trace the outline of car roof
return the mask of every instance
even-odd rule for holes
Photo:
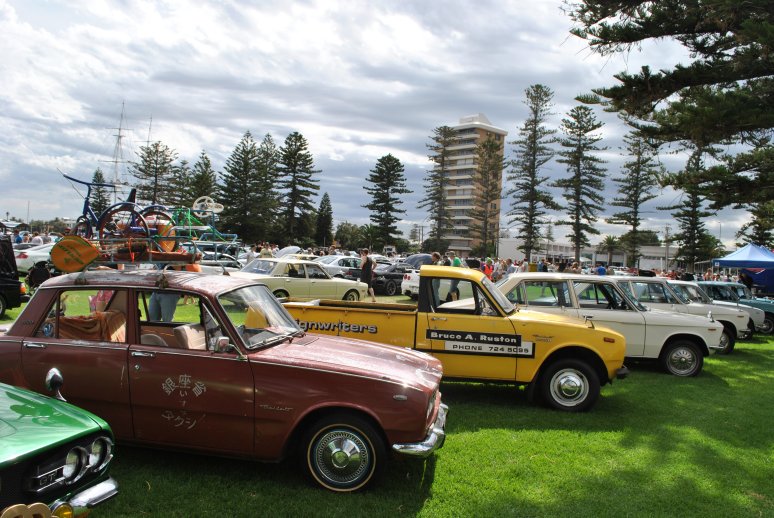
[[[67,274],[49,279],[42,284],[39,289],[53,289],[67,287],[91,287],[97,289],[116,287],[157,288],[162,274],[166,280],[167,289],[176,290],[191,290],[213,295],[239,287],[258,283],[247,279],[221,275],[211,275],[195,272],[169,270],[163,272],[156,270],[136,270],[124,271],[109,269],[103,270],[88,270],[83,272]]]

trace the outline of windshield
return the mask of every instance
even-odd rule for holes
[[[673,284],[669,284],[678,295],[688,299],[691,301],[707,304],[711,304],[712,300],[702,289],[692,285]]]
[[[273,270],[276,264],[276,261],[273,261],[259,258],[252,261],[245,266],[241,271],[246,272],[260,274],[270,274]]]
[[[218,296],[218,300],[248,349],[255,349],[277,343],[291,336],[302,333],[302,330],[266,287],[251,285]]]
[[[515,309],[515,307],[508,299],[495,285],[491,280],[484,276],[481,281],[482,285],[489,294],[501,307],[506,314],[512,313]]]
[[[326,256],[321,256],[313,260],[316,262],[322,263],[324,264],[328,264],[333,262],[339,258],[339,256],[333,255],[324,255]]]
[[[700,301],[695,301],[688,295],[684,292],[679,289],[677,285],[668,284],[669,289],[675,297],[683,303],[686,304],[693,302],[702,302]]]

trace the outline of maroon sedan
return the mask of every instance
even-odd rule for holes
[[[50,369],[58,368],[64,379],[63,393],[69,401],[107,419],[119,441],[272,461],[299,453],[308,474],[320,485],[334,491],[353,491],[364,487],[382,471],[389,452],[424,458],[443,445],[447,409],[440,397],[441,362],[430,356],[408,350],[327,336],[305,334],[265,286],[241,279],[187,272],[119,271],[107,270],[60,276],[44,283],[7,333],[0,337],[0,381],[46,393],[45,378]]]

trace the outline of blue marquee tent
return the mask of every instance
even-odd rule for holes
[[[713,260],[713,265],[718,267],[755,268],[774,268],[774,253],[765,247],[753,244],[748,244],[742,248],[722,258]]]

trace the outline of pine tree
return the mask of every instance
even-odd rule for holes
[[[130,172],[139,181],[136,185],[137,191],[137,200],[148,205],[169,204],[173,194],[173,165],[177,157],[177,153],[158,140],[146,146],[140,146],[139,162],[131,162]]]
[[[201,197],[212,197],[216,196],[217,184],[217,179],[216,174],[212,167],[210,159],[204,150],[202,150],[197,161],[193,166],[191,179],[188,193],[185,200],[190,200],[190,203],[184,203],[183,206],[190,207],[194,201]]]
[[[306,139],[299,132],[292,132],[285,140],[284,144],[279,151],[280,157],[278,171],[279,175],[278,184],[282,197],[284,224],[284,239],[290,243],[294,243],[297,239],[312,236],[299,234],[299,221],[305,214],[314,210],[312,203],[312,195],[319,190],[319,181],[313,177],[321,171],[314,169],[313,157],[309,151]]]
[[[556,180],[553,185],[564,190],[567,206],[568,218],[557,222],[556,224],[570,226],[570,232],[567,236],[574,246],[574,259],[579,262],[581,247],[589,245],[588,234],[598,235],[599,231],[591,224],[597,221],[597,215],[602,210],[605,170],[599,165],[605,162],[592,153],[606,149],[596,146],[602,137],[594,133],[602,127],[603,123],[597,120],[591,109],[586,106],[576,106],[569,113],[569,118],[563,119],[561,127],[564,137],[559,140],[563,150],[558,153],[562,158],[558,159],[559,163],[566,164],[569,177]]]
[[[741,239],[740,247],[748,243],[758,244],[770,248],[774,248],[774,201],[751,204],[750,208],[751,220],[742,226],[736,236]]]
[[[476,145],[476,157],[477,167],[474,176],[475,193],[474,200],[474,207],[469,213],[473,221],[470,227],[471,231],[478,234],[478,238],[486,255],[494,255],[498,236],[499,224],[499,202],[502,198],[502,191],[501,182],[504,163],[502,144],[491,136]]]
[[[624,249],[630,266],[635,266],[640,256],[639,251],[643,243],[640,237],[640,228],[642,221],[642,208],[644,204],[658,196],[652,192],[658,182],[662,169],[656,162],[656,147],[649,142],[640,135],[633,133],[624,138],[627,154],[631,159],[625,163],[621,176],[612,179],[618,186],[618,195],[610,204],[626,210],[615,213],[607,219],[607,223],[627,225],[630,227],[625,240],[621,238],[620,242]]]
[[[511,143],[516,146],[516,156],[512,163],[512,168],[507,177],[507,182],[512,182],[512,186],[506,194],[511,197],[510,224],[518,223],[517,236],[523,244],[518,247],[529,261],[533,250],[538,249],[541,237],[540,228],[547,210],[559,210],[560,206],[553,198],[550,192],[541,188],[549,178],[540,174],[541,168],[553,158],[555,153],[551,147],[557,141],[555,137],[556,130],[549,129],[546,125],[548,118],[551,114],[553,91],[544,85],[537,84],[525,89],[526,103],[529,114],[519,132],[519,138]]]
[[[668,176],[669,182],[679,188],[698,189],[713,201],[712,208],[766,202],[774,198],[774,147],[771,142],[771,130],[774,126],[774,35],[774,11],[771,0],[696,0],[666,1],[634,0],[625,2],[606,0],[585,0],[569,4],[569,14],[576,24],[571,32],[587,41],[592,50],[602,55],[631,51],[649,40],[672,38],[683,46],[691,60],[656,72],[645,66],[637,73],[622,72],[614,76],[620,84],[594,90],[602,99],[587,96],[583,101],[602,102],[612,111],[619,111],[629,122],[659,141],[704,145],[723,142],[737,143],[719,165],[705,168],[699,176],[677,174]]]
[[[333,241],[333,212],[330,198],[327,192],[323,194],[317,214],[315,232],[315,244],[322,246],[330,246]]]
[[[363,206],[371,211],[370,220],[378,229],[377,245],[391,244],[396,238],[399,232],[396,224],[400,219],[397,215],[407,212],[398,207],[403,204],[401,195],[413,192],[406,188],[403,164],[394,155],[388,154],[378,159],[374,169],[370,170],[370,174],[366,179],[366,183],[363,187],[371,197],[371,202]]]
[[[259,220],[256,224],[256,232],[264,239],[275,242],[282,241],[282,234],[278,224],[277,210],[279,205],[279,195],[275,187],[278,176],[279,151],[271,135],[267,133],[260,144],[257,151],[257,159],[258,171],[256,199],[256,210]]]
[[[190,194],[192,178],[192,173],[191,168],[186,160],[181,160],[180,163],[172,167],[172,175],[170,181],[171,187],[170,194],[167,200],[167,204],[171,207],[190,207],[195,199],[190,199]]]
[[[259,181],[258,177],[257,148],[251,133],[247,131],[227,160],[221,176],[221,183],[218,190],[218,199],[225,208],[219,216],[225,231],[232,233],[237,233],[246,242],[254,242],[263,238],[258,229],[260,223],[256,213]]]
[[[93,186],[91,190],[90,205],[95,214],[99,217],[100,214],[111,205],[110,193],[108,192],[107,188],[99,186]],[[94,173],[91,182],[95,184],[102,184],[106,183],[104,176],[100,168],[97,168]]]
[[[424,184],[426,196],[418,203],[418,208],[426,208],[429,214],[429,218],[432,223],[430,236],[437,250],[444,248],[442,241],[443,236],[451,227],[451,222],[446,194],[446,188],[448,183],[447,172],[450,161],[450,152],[448,148],[453,145],[455,138],[454,130],[448,126],[441,126],[434,129],[431,141],[427,146],[431,153],[428,158],[434,163],[432,170],[428,171]]]
[[[701,195],[697,187],[688,185],[684,189],[684,196],[681,204],[663,208],[666,210],[673,210],[672,215],[677,222],[679,230],[674,234],[673,239],[678,245],[677,257],[685,261],[688,272],[694,272],[695,263],[702,260],[711,259],[717,244],[707,231],[702,219],[712,216],[716,213],[706,209],[706,198]],[[693,175],[698,178],[704,168],[704,162],[703,157],[705,153],[714,154],[715,149],[699,145],[694,148],[682,173],[687,177]]]

